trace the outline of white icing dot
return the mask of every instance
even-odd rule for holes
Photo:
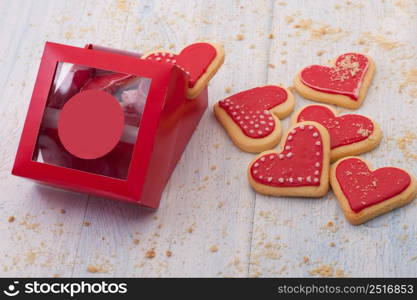
[[[279,154],[279,159],[283,159],[284,157],[284,155],[283,154]]]
[[[262,130],[259,130],[258,133],[260,135],[264,134],[263,133]]]
[[[302,182],[303,178],[302,177],[298,177],[297,180],[300,182]]]
[[[309,177],[306,177],[306,181],[309,182],[311,182],[311,176],[307,176]]]
[[[254,167],[258,167],[259,165],[259,163],[255,163],[254,166]]]
[[[267,131],[270,131],[270,128],[269,127],[265,127],[266,132]]]
[[[308,128],[309,130],[313,130],[314,127],[311,125],[309,125]]]
[[[274,159],[275,156],[274,155],[270,155],[269,157],[271,160]]]
[[[321,145],[321,143],[322,142],[318,141],[315,143],[317,146]]]
[[[304,124],[303,124],[298,127],[302,130],[304,130],[305,127]]]
[[[320,156],[321,153],[320,152],[316,152],[316,155],[319,156]]]
[[[236,120],[240,120],[241,118],[242,117],[238,116],[237,115]]]
[[[258,110],[255,112],[258,114],[260,114],[260,111]]]
[[[232,101],[228,98],[223,101],[228,102]]]
[[[252,125],[254,124],[254,121],[252,121],[248,122]]]
[[[314,182],[318,182],[320,180],[318,178],[314,178]]]
[[[320,167],[320,163],[318,162],[316,162],[315,165],[315,167]]]
[[[287,153],[286,157],[287,155],[287,158],[290,158],[294,155],[292,154],[294,153],[291,152]]]
[[[246,129],[249,127],[245,125],[244,124],[243,128]]]
[[[165,57],[166,53],[161,53],[161,56]]]
[[[264,110],[264,114],[267,115],[271,114],[270,113],[268,110]]]
[[[273,122],[269,122],[268,124],[269,126],[273,126],[275,124]]]
[[[174,59],[173,58],[172,63],[176,63],[176,60]]]
[[[279,177],[278,182],[283,183],[284,183],[284,178],[280,178]]]
[[[316,132],[314,132],[313,135],[313,137],[317,138],[318,137],[318,133]]]
[[[272,121],[273,119],[274,118],[270,116],[269,118],[268,116],[268,120]]]
[[[251,129],[250,128],[249,133],[253,134],[254,132],[255,131]]]
[[[238,105],[236,105],[235,108],[237,109],[241,106]]]
[[[244,119],[247,120],[250,118],[247,116],[245,116]]]
[[[268,177],[267,181],[270,182],[274,179],[272,177]]]
[[[287,146],[289,145],[285,146],[285,150],[290,150],[291,148],[291,146]]]
[[[253,173],[253,174],[257,174],[258,172],[258,170],[254,170]]]
[[[170,55],[169,53],[169,57],[171,57],[171,58],[175,56],[171,53]]]
[[[287,139],[287,140],[291,141],[293,138],[292,134],[291,136],[290,134]]]
[[[314,173],[314,175],[318,176],[320,172],[318,171],[320,170],[316,170]]]
[[[265,123],[266,125],[266,122],[262,120],[261,122],[260,120],[260,124],[264,125]]]
[[[259,116],[260,119],[264,119],[264,116],[262,115]]]
[[[245,123],[243,121],[239,121],[239,124],[243,125]]]
[[[232,112],[232,115],[237,115],[237,112]]]
[[[157,58],[154,60],[159,61],[161,60],[161,57],[155,57]]]
[[[254,126],[255,128],[259,128],[259,124],[255,124]]]
[[[291,129],[291,134],[296,134],[296,130],[294,128],[292,131]],[[303,126],[303,125],[302,124],[302,126]]]
[[[263,177],[263,175],[261,175],[257,178],[262,179]]]
[[[265,161],[265,157],[261,157],[260,159],[261,161]]]
[[[256,119],[256,115],[253,115],[252,118]]]
[[[291,183],[293,183],[294,179],[291,177],[287,180]]]
[[[241,114],[245,114],[245,112],[244,111],[240,111]]]
[[[169,63],[171,60],[169,59],[165,59],[167,60],[165,61]]]

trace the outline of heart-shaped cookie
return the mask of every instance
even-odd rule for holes
[[[331,168],[331,173],[330,180],[332,188],[349,222],[354,225],[361,224],[375,217],[407,204],[413,200],[417,193],[417,186],[415,178],[405,171],[395,167],[386,167],[377,169],[372,171],[370,165],[364,160],[358,157],[347,157],[336,162]]]
[[[325,127],[329,132],[331,153],[329,154],[332,162],[342,157],[360,154],[371,150],[380,144],[382,133],[378,124],[369,118],[356,114],[348,114],[341,116],[337,116],[334,110],[328,106],[319,104],[314,104],[303,107],[292,116],[292,123],[307,121],[314,121],[319,123]]]
[[[251,186],[257,191],[263,194],[279,196],[320,197],[327,193],[329,182],[329,164],[330,142],[327,130],[321,124],[314,122],[301,122],[291,127],[288,132],[279,152],[272,150],[266,151],[258,155],[250,164],[248,170],[248,176]]]
[[[214,107],[214,111],[217,118],[224,127],[234,143],[243,150],[248,152],[257,153],[272,148],[278,144],[281,134],[281,127],[279,118],[283,118],[291,112],[294,106],[294,98],[290,91],[282,87],[270,85],[268,86],[258,87],[238,93],[218,102]]]
[[[201,42],[192,44],[183,49],[179,54],[175,54],[164,51],[151,52],[141,57],[144,59],[153,60],[155,61],[174,64],[184,70],[189,75],[187,94],[187,98],[192,99],[196,98],[207,85],[210,79],[213,77],[224,61],[224,51],[221,46],[211,43],[205,43]]]
[[[302,69],[297,75],[295,79],[295,87],[302,96],[311,100],[333,104],[349,108],[358,108],[362,103],[375,71],[375,65],[372,59],[368,56],[358,53],[346,53],[337,58],[334,66],[330,67],[318,65],[312,65]]]

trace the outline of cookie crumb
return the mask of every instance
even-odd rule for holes
[[[236,40],[241,41],[245,39],[244,35],[242,34],[237,34],[236,36]]]
[[[232,90],[232,88],[230,87],[225,87],[225,92],[229,94]]]
[[[13,223],[14,222],[16,218],[14,216],[10,216],[8,219],[9,224],[10,223]]]
[[[168,250],[168,252],[167,250],[165,254],[167,257],[171,257],[172,256],[172,252]]]
[[[91,273],[104,273],[108,271],[102,267],[98,266],[90,265],[87,266],[87,271]]]
[[[139,239],[133,239],[133,244],[137,245],[141,242],[140,241]]]
[[[66,212],[66,210],[64,209],[60,209],[60,213],[63,214],[67,213]]]
[[[295,19],[291,16],[286,16],[285,19],[286,23],[289,24],[293,22],[294,20]]]
[[[212,165],[210,168],[211,171],[215,171],[217,168],[217,166],[216,165]]]
[[[304,30],[309,29],[312,24],[313,23],[311,19],[304,19],[300,20],[297,24],[296,23],[293,27],[297,29],[302,29]]]
[[[214,245],[210,247],[210,251],[213,253],[217,252],[218,251],[218,247],[215,245]]]
[[[308,258],[310,257],[305,256],[304,255],[303,260],[304,263],[308,263],[310,259]]]
[[[330,247],[334,247],[337,245],[333,242],[330,242],[329,245]]]
[[[274,34],[270,33],[268,36],[268,39],[274,39]]]
[[[85,221],[84,224],[84,226],[89,227],[91,224],[91,222],[87,221]]]
[[[317,57],[318,56],[322,56],[325,52],[324,50],[320,50],[316,52]]]
[[[268,67],[273,69],[274,67],[275,69],[275,65],[270,63],[269,62]]]
[[[153,259],[156,255],[155,251],[153,250],[155,249],[150,249],[152,250],[148,250],[145,254],[145,257],[149,259]]]

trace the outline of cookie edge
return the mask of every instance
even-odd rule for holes
[[[349,156],[354,156],[371,151],[372,150],[379,146],[383,136],[382,130],[377,122],[365,115],[360,115],[367,118],[373,123],[374,129],[372,134],[365,139],[361,141],[351,144],[338,147],[330,151],[330,158],[331,164],[339,159]],[[338,114],[337,111],[328,105],[324,104],[316,103],[318,104],[310,104],[302,107],[295,112],[294,113],[291,118],[291,124],[297,124],[297,119],[302,110],[308,107],[313,106],[322,106],[328,109],[333,112],[336,117],[343,116]]]
[[[373,78],[376,71],[375,63],[371,57],[364,54],[358,53],[367,57],[370,63],[368,70],[367,70],[361,86],[358,99],[355,101],[349,97],[344,95],[327,93],[315,90],[306,85],[302,83],[300,76],[301,72],[305,69],[305,67],[300,70],[297,74],[294,80],[294,86],[297,91],[301,96],[305,98],[313,101],[325,103],[332,104],[350,109],[355,109],[359,108],[362,104],[366,96],[368,90]]]
[[[330,151],[330,140],[328,132],[321,124],[311,121],[307,121],[298,123],[290,127],[283,138],[282,138],[280,146],[278,150],[271,150],[265,151],[259,154],[252,160],[247,169],[247,174],[249,182],[252,188],[259,193],[266,195],[273,196],[298,197],[303,197],[316,198],[324,196],[328,192],[329,184]],[[251,166],[262,156],[271,153],[279,154],[283,151],[287,138],[292,129],[302,124],[315,126],[319,131],[322,137],[324,153],[323,154],[323,167],[319,186],[295,187],[272,187],[256,182],[251,173]]]
[[[413,201],[413,200],[417,194],[417,182],[414,176],[402,168],[397,168],[405,171],[411,178],[411,183],[403,192],[389,199],[382,202],[363,209],[359,213],[355,213],[351,208],[347,199],[344,194],[336,177],[336,171],[339,164],[345,160],[353,158],[359,159],[365,163],[372,172],[379,168],[373,169],[369,162],[357,156],[349,156],[339,160],[332,165],[330,169],[330,183],[333,191],[347,220],[353,225],[359,225],[364,223],[379,216],[406,205]]]

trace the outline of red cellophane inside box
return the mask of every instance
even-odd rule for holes
[[[140,59],[139,55],[123,51],[89,45],[84,48],[80,48],[47,42],[45,48],[23,130],[12,173],[54,186],[121,200],[157,209],[165,185],[207,107],[207,86],[203,87],[197,96],[192,99],[187,98],[187,91],[189,87],[189,72],[182,67],[174,63],[161,62],[154,59]]]

